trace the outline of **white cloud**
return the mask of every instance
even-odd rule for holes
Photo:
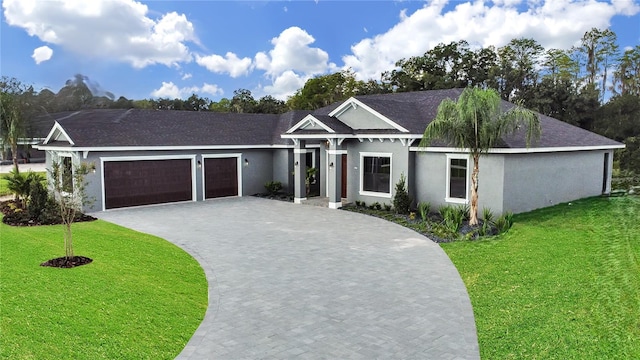
[[[45,61],[46,61],[50,60],[53,54],[53,50],[47,46],[42,46],[35,49],[31,57],[35,60],[36,64],[39,64]]]
[[[147,6],[134,0],[51,0],[47,1],[5,0],[3,4],[5,20],[9,25],[23,28],[29,35],[37,37],[44,42],[58,45],[75,53],[92,58],[106,58],[129,63],[138,69],[153,64],[176,65],[181,62],[190,62],[192,57],[186,42],[198,43],[193,25],[184,15],[174,12],[166,13],[158,19],[152,19],[147,16],[148,10]]]
[[[265,70],[266,74],[275,78],[287,71],[292,71],[307,74],[321,74],[335,67],[335,64],[328,62],[329,56],[327,52],[319,48],[315,48],[308,46],[316,40],[304,30],[298,27],[290,27],[281,32],[279,36],[270,40],[274,47],[268,53],[260,52],[255,55],[255,64],[258,69]]]
[[[180,89],[172,82],[162,82],[162,86],[158,89],[153,90],[151,94],[152,97],[161,98],[169,98],[173,99],[176,98],[180,98]]]
[[[217,86],[218,85],[205,83],[204,84],[201,89],[201,92],[215,96],[224,94],[223,90]]]
[[[188,97],[195,93],[198,94],[207,94],[215,96],[223,94],[223,90],[216,85],[212,84],[204,83],[202,87],[193,86],[191,87],[184,87],[180,88],[172,82],[163,82],[161,87],[152,91],[150,95],[154,98],[165,98],[174,99],[176,98],[183,99]]]
[[[633,15],[640,12],[640,6],[629,0],[614,0],[610,3],[591,1],[555,0],[527,1],[528,9],[518,10],[517,6],[522,5],[523,0],[495,0],[491,3],[483,1],[453,3],[456,7],[445,12],[446,1],[431,1],[412,14],[407,14],[406,10],[402,10],[399,15],[400,22],[385,33],[362,40],[351,47],[352,54],[343,56],[344,68],[352,68],[359,79],[379,79],[381,72],[393,69],[396,61],[402,58],[421,55],[439,43],[448,43],[465,39],[472,45],[485,47],[491,45],[498,47],[505,45],[512,39],[523,37],[536,39],[543,47],[567,49],[576,44],[583,34],[593,28],[607,28],[612,17],[616,15]]]
[[[190,73],[186,73],[184,74],[183,75],[181,79],[183,80],[186,80],[192,78],[192,74]]]
[[[271,40],[273,47],[270,51],[257,53],[254,58],[254,68],[265,71],[266,76],[272,83],[264,87],[265,92],[279,99],[285,99],[303,86],[308,79],[314,76],[337,70],[336,64],[329,62],[329,56],[327,52],[319,48],[309,46],[315,42],[314,38],[304,30],[298,27],[290,27],[283,31],[276,37]]]
[[[265,93],[270,95],[277,99],[286,100],[290,96],[294,94],[297,90],[303,87],[305,83],[311,76],[301,76],[289,70],[284,72],[274,79],[271,85],[264,86],[263,90]]]
[[[227,52],[224,58],[222,56],[214,54],[202,57],[196,55],[196,62],[210,71],[216,73],[228,73],[231,77],[235,78],[240,76],[249,74],[252,64],[252,60],[247,57],[241,59],[235,54],[231,52]]]

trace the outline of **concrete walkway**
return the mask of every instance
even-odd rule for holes
[[[203,321],[178,358],[185,359],[480,359],[473,313],[465,287],[456,269],[438,245],[412,231],[383,220],[350,212],[255,198],[246,197],[109,211],[93,214],[99,218],[166,239],[178,245],[197,259],[205,271],[209,284],[209,306]]]

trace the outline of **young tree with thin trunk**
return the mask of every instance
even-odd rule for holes
[[[471,181],[470,225],[478,225],[478,180],[480,155],[485,154],[491,149],[495,147],[504,136],[525,130],[527,148],[533,140],[538,138],[541,131],[539,119],[537,114],[518,105],[504,112],[499,93],[494,89],[465,88],[457,101],[446,99],[440,103],[435,119],[427,127],[420,143],[420,147],[427,147],[434,139],[441,139],[447,141],[451,146],[468,151],[473,159],[473,168]]]
[[[57,202],[60,211],[60,215],[65,228],[64,236],[65,256],[68,261],[74,257],[73,248],[72,230],[71,226],[75,219],[77,214],[82,211],[83,204],[87,204],[88,200],[85,189],[86,185],[85,176],[94,168],[93,164],[82,163],[80,166],[71,167],[71,158],[66,158],[70,161],[67,165],[64,161],[54,161],[49,171],[51,178],[55,201]]]

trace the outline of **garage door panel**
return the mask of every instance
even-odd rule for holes
[[[238,180],[237,157],[232,157],[230,158],[209,158],[205,159],[205,198],[211,198],[231,196],[236,196],[239,194],[238,189]]]
[[[106,209],[192,200],[192,165],[190,159],[169,159],[165,160],[110,161],[105,162],[104,168],[105,174],[105,205]]]

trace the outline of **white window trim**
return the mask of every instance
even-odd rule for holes
[[[469,203],[470,183],[470,179],[471,157],[469,154],[446,154],[446,172],[445,201],[449,203],[461,204],[465,204],[465,205]],[[450,165],[452,159],[462,159],[467,160],[466,183],[466,194],[465,199],[453,198],[449,196],[450,192],[450,175],[451,163]]]
[[[243,168],[242,163],[242,153],[231,153],[229,154],[203,154],[202,157],[201,171],[202,179],[202,196],[203,200],[209,200],[206,198],[206,194],[205,163],[204,159],[211,158],[230,158],[237,157],[237,165],[238,187],[238,194],[236,197],[243,197],[242,184],[242,172]]]
[[[74,193],[76,190],[74,184],[73,176],[75,172],[75,167],[79,166],[79,161],[78,157],[75,153],[69,152],[51,152],[51,157],[53,162],[57,162],[62,166],[62,158],[71,158],[72,184],[72,188]],[[62,190],[61,195],[66,196],[70,196],[74,194],[67,192]],[[63,175],[64,169],[61,169],[59,176],[62,177]],[[59,180],[62,181],[62,179]]]
[[[393,180],[393,158],[392,153],[366,152],[360,152],[360,159],[359,163],[360,167],[359,174],[359,195],[366,196],[378,197],[383,198],[392,198]],[[390,160],[390,164],[389,193],[382,193],[378,192],[366,191],[363,189],[364,175],[364,157],[388,157]]]

